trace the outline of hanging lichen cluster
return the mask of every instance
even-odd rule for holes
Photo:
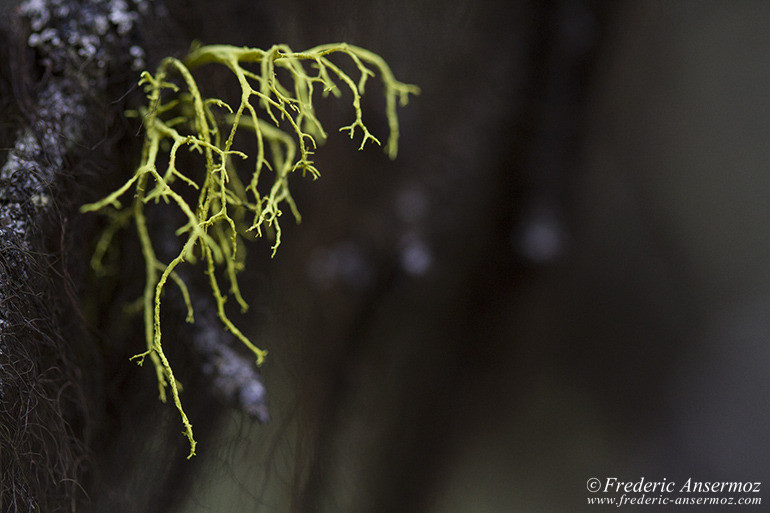
[[[361,99],[367,79],[379,73],[384,86],[387,116],[390,132],[384,151],[393,159],[396,155],[399,136],[395,102],[405,105],[410,94],[418,94],[418,87],[397,82],[384,59],[367,50],[343,43],[319,46],[298,54],[283,44],[265,50],[219,45],[195,48],[184,61],[169,57],[162,61],[154,75],[144,71],[140,81],[149,102],[139,113],[145,135],[140,164],[133,176],[113,193],[98,202],[83,206],[83,211],[105,211],[112,217],[97,245],[93,262],[97,270],[117,230],[133,223],[141,242],[146,274],[143,302],[146,350],[134,357],[140,364],[149,356],[156,371],[161,400],[166,401],[167,388],[181,416],[190,445],[190,457],[196,452],[191,424],[182,408],[177,381],[161,344],[160,313],[163,291],[170,279],[179,287],[187,305],[187,322],[193,322],[193,310],[187,286],[177,271],[183,263],[201,263],[216,304],[218,315],[225,327],[254,353],[260,365],[268,352],[256,346],[228,319],[224,304],[231,295],[244,311],[247,307],[238,287],[237,273],[243,269],[245,258],[243,244],[250,234],[261,236],[266,228],[274,234],[273,255],[281,241],[280,210],[287,204],[297,221],[300,217],[289,190],[288,177],[297,170],[317,178],[319,174],[311,158],[316,145],[327,136],[313,109],[313,93],[340,95],[346,88],[352,96],[355,120],[343,129],[353,138],[359,129],[362,134],[361,149],[370,140],[380,144],[363,123]],[[182,244],[178,255],[167,262],[161,261],[149,232],[145,204],[162,202],[176,207],[186,222],[175,231]],[[236,108],[220,99],[204,96],[192,72],[207,64],[223,65],[235,76],[240,87],[240,101]],[[237,165],[248,158],[246,153],[234,148],[240,131],[249,131],[255,144],[254,166],[244,181]],[[183,148],[200,156],[202,170],[178,168],[177,157]],[[329,59],[335,54],[350,57],[360,74],[357,81]],[[223,273],[229,288],[224,292],[219,275]],[[265,179],[273,181],[269,188],[257,187]],[[121,199],[129,199],[130,205],[121,205]],[[192,190],[197,200],[188,201]]]
[[[146,273],[143,302],[146,350],[134,357],[140,364],[149,356],[156,371],[161,400],[166,401],[167,388],[181,416],[193,456],[195,449],[192,427],[181,405],[178,384],[161,344],[161,299],[169,279],[182,291],[191,323],[194,314],[187,286],[178,271],[183,263],[200,263],[210,286],[220,320],[228,330],[253,352],[260,365],[268,352],[254,345],[229,319],[224,308],[228,297],[233,297],[244,311],[247,307],[238,287],[237,273],[243,269],[245,260],[244,241],[268,230],[274,235],[273,255],[281,240],[280,216],[287,205],[297,221],[300,217],[289,189],[288,177],[296,170],[315,178],[320,174],[311,158],[316,145],[327,136],[313,109],[313,94],[340,96],[345,89],[351,94],[355,120],[343,129],[353,138],[359,130],[362,135],[361,149],[369,140],[380,144],[363,123],[361,100],[367,79],[378,74],[383,82],[390,133],[384,149],[392,159],[396,156],[399,133],[395,102],[405,105],[410,94],[418,94],[418,87],[397,82],[384,59],[367,50],[343,43],[323,45],[298,53],[281,44],[266,50],[219,45],[195,48],[184,61],[173,58],[163,59],[154,75],[144,71],[140,81],[148,98],[147,106],[139,112],[145,136],[140,165],[130,179],[106,198],[83,207],[83,211],[105,211],[112,219],[97,244],[93,264],[97,270],[117,230],[133,223],[141,243]],[[160,259],[148,225],[145,205],[160,202],[174,206],[185,221],[175,232],[182,246],[178,254],[167,262]],[[193,73],[205,65],[225,66],[240,85],[240,102],[235,106],[203,94]],[[334,54],[351,59],[359,73],[357,81],[330,59]],[[178,163],[181,149],[199,155],[193,170]],[[244,140],[240,132],[249,132],[253,151],[241,151],[235,147]],[[249,157],[254,161],[245,173],[242,168]]]

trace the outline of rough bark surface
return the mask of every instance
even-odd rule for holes
[[[96,121],[88,105],[105,90],[109,69],[127,64],[125,56],[133,56],[134,65],[140,64],[142,49],[132,44],[134,24],[149,7],[146,2],[49,1],[33,0],[21,4],[13,11],[18,27],[28,22],[29,32],[19,28],[14,37],[28,36],[27,44],[35,48],[42,75],[25,119],[0,171],[0,471],[0,501],[3,511],[71,511],[83,499],[80,482],[87,458],[86,441],[88,430],[87,402],[82,393],[80,372],[74,360],[77,330],[72,329],[73,305],[66,301],[68,282],[61,260],[65,236],[63,224],[75,205],[66,197],[64,182],[72,173],[68,162],[82,151],[87,127]]]
[[[16,29],[8,38],[25,39],[25,45],[34,49],[41,80],[31,93],[33,98],[0,171],[0,472],[0,501],[3,511],[71,511],[84,497],[81,479],[88,466],[89,398],[83,394],[81,363],[76,356],[88,345],[81,340],[86,330],[72,322],[76,305],[64,292],[72,289],[64,264],[68,242],[64,226],[77,207],[65,185],[81,179],[72,162],[98,143],[87,128],[103,124],[104,109],[98,109],[116,75],[136,78],[124,71],[144,69],[146,30],[154,23],[141,23],[151,16],[166,15],[161,3],[142,0],[28,0],[11,11]],[[199,356],[203,374],[210,378],[214,394],[261,421],[268,420],[265,389],[252,362],[229,347],[233,339],[216,324],[210,301],[197,297],[197,325],[182,328],[180,335]],[[121,85],[127,91],[131,83]]]

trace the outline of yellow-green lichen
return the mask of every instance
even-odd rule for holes
[[[145,350],[134,357],[140,365],[148,356],[155,367],[161,400],[166,401],[168,390],[181,416],[190,446],[190,457],[196,453],[191,423],[180,402],[180,388],[161,344],[161,298],[169,279],[179,287],[187,306],[189,322],[193,322],[193,310],[186,284],[177,272],[182,263],[201,263],[223,326],[253,352],[259,365],[268,353],[251,342],[226,315],[225,302],[232,295],[244,311],[248,307],[239,290],[237,276],[245,264],[244,241],[268,228],[274,234],[273,255],[281,240],[280,214],[285,203],[298,221],[300,217],[287,184],[292,171],[320,175],[311,158],[317,143],[327,137],[312,105],[315,92],[339,97],[345,89],[351,94],[355,120],[343,129],[353,138],[359,129],[362,135],[361,149],[369,140],[380,144],[363,123],[361,99],[368,78],[380,74],[384,87],[387,117],[390,131],[384,150],[392,159],[396,157],[399,133],[395,102],[405,105],[410,94],[418,94],[418,87],[397,82],[385,61],[371,51],[343,43],[318,46],[303,52],[293,52],[287,45],[277,45],[267,50],[221,45],[195,47],[185,59],[165,58],[154,73],[143,72],[140,81],[149,102],[139,113],[145,135],[140,164],[131,178],[104,199],[82,207],[82,211],[106,211],[112,218],[99,240],[92,263],[97,270],[117,230],[133,223],[141,243],[146,277],[142,299],[146,344]],[[162,202],[176,208],[186,222],[174,232],[180,239],[181,251],[168,262],[160,261],[148,227],[145,204]],[[204,65],[223,66],[236,78],[241,96],[235,108],[219,98],[204,96],[194,75]],[[248,159],[247,152],[236,149],[242,131],[251,132],[253,166],[246,173],[236,165]],[[351,58],[358,75],[356,80],[331,60],[335,56]],[[183,148],[198,156],[193,165],[177,167],[177,157]],[[272,171],[272,181],[266,189],[264,183],[267,171]],[[222,273],[230,287],[226,293],[220,283]],[[122,199],[132,204],[123,207]]]

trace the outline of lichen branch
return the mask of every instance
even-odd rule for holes
[[[287,183],[291,173],[298,170],[315,178],[320,175],[311,157],[317,145],[327,135],[315,113],[313,97],[318,85],[324,94],[341,95],[339,81],[351,94],[355,117],[351,124],[342,128],[352,138],[361,131],[361,149],[369,141],[380,143],[364,124],[361,101],[367,79],[379,74],[384,86],[389,133],[385,151],[392,158],[396,157],[399,133],[395,104],[397,97],[405,105],[409,95],[419,93],[418,87],[397,82],[384,59],[367,50],[343,43],[319,46],[303,52],[293,52],[287,45],[277,45],[267,50],[219,45],[196,47],[184,61],[173,58],[163,59],[154,74],[143,72],[140,81],[148,98],[147,106],[139,111],[145,132],[141,161],[134,175],[115,191],[99,201],[83,207],[82,211],[110,211],[113,218],[97,248],[96,268],[115,232],[133,219],[142,248],[147,271],[143,297],[146,349],[135,357],[140,364],[149,356],[156,371],[160,398],[166,401],[168,388],[183,421],[192,456],[196,450],[192,428],[180,401],[179,387],[162,345],[160,312],[164,289],[170,277],[183,292],[190,320],[193,316],[187,286],[176,270],[182,265],[202,260],[209,287],[214,298],[217,316],[226,329],[252,352],[259,366],[268,352],[256,346],[229,318],[224,304],[232,296],[244,311],[248,307],[239,290],[237,274],[245,265],[244,243],[250,231],[260,237],[267,230],[274,234],[273,256],[280,244],[282,232],[279,221],[284,203],[299,222],[299,213]],[[162,202],[175,209],[186,222],[174,232],[180,239],[181,251],[168,262],[162,262],[156,254],[145,214],[145,204]],[[235,78],[240,91],[240,102],[236,108],[217,98],[204,96],[193,72],[210,63],[226,67]],[[357,81],[331,60],[335,54],[351,58],[359,74]],[[255,160],[253,171],[243,179],[235,162],[249,159],[250,153]],[[234,149],[243,142],[240,132],[249,132],[257,151]],[[120,202],[133,189],[132,207],[124,209]],[[179,152],[185,148],[193,156],[181,166]],[[274,173],[269,187],[264,186],[264,170]],[[230,286],[226,293],[220,284],[220,270]]]

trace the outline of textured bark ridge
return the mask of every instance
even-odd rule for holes
[[[35,48],[42,75],[31,106],[0,171],[0,472],[0,508],[4,511],[71,511],[83,497],[79,483],[85,466],[87,425],[86,404],[79,385],[79,370],[72,357],[74,348],[82,341],[73,340],[72,307],[65,298],[66,280],[61,277],[62,223],[75,207],[64,194],[62,179],[73,172],[66,163],[90,143],[84,140],[87,127],[95,122],[90,103],[105,91],[108,71],[116,66],[141,65],[142,50],[135,42],[135,24],[149,8],[148,2],[78,0],[56,1],[32,0],[23,3],[12,13],[27,20],[30,30],[27,43]]]
[[[145,45],[155,18],[167,16],[161,2],[144,0],[27,0],[11,12],[18,30],[9,36],[34,49],[41,80],[31,92],[32,99],[0,170],[0,511],[73,511],[85,498],[83,478],[88,467],[89,390],[83,392],[82,378],[99,371],[82,366],[85,332],[76,320],[75,305],[66,292],[71,286],[63,261],[73,242],[64,227],[76,214],[79,206],[68,188],[81,182],[79,172],[73,164],[99,142],[89,127],[102,127],[108,87],[115,87],[115,76],[125,77],[117,89],[129,90],[145,65]],[[232,349],[233,337],[215,324],[215,310],[209,299],[192,293],[198,312],[196,324],[176,323],[179,336],[200,357],[202,373],[210,378],[214,394],[260,421],[267,421],[266,391],[252,362]]]

